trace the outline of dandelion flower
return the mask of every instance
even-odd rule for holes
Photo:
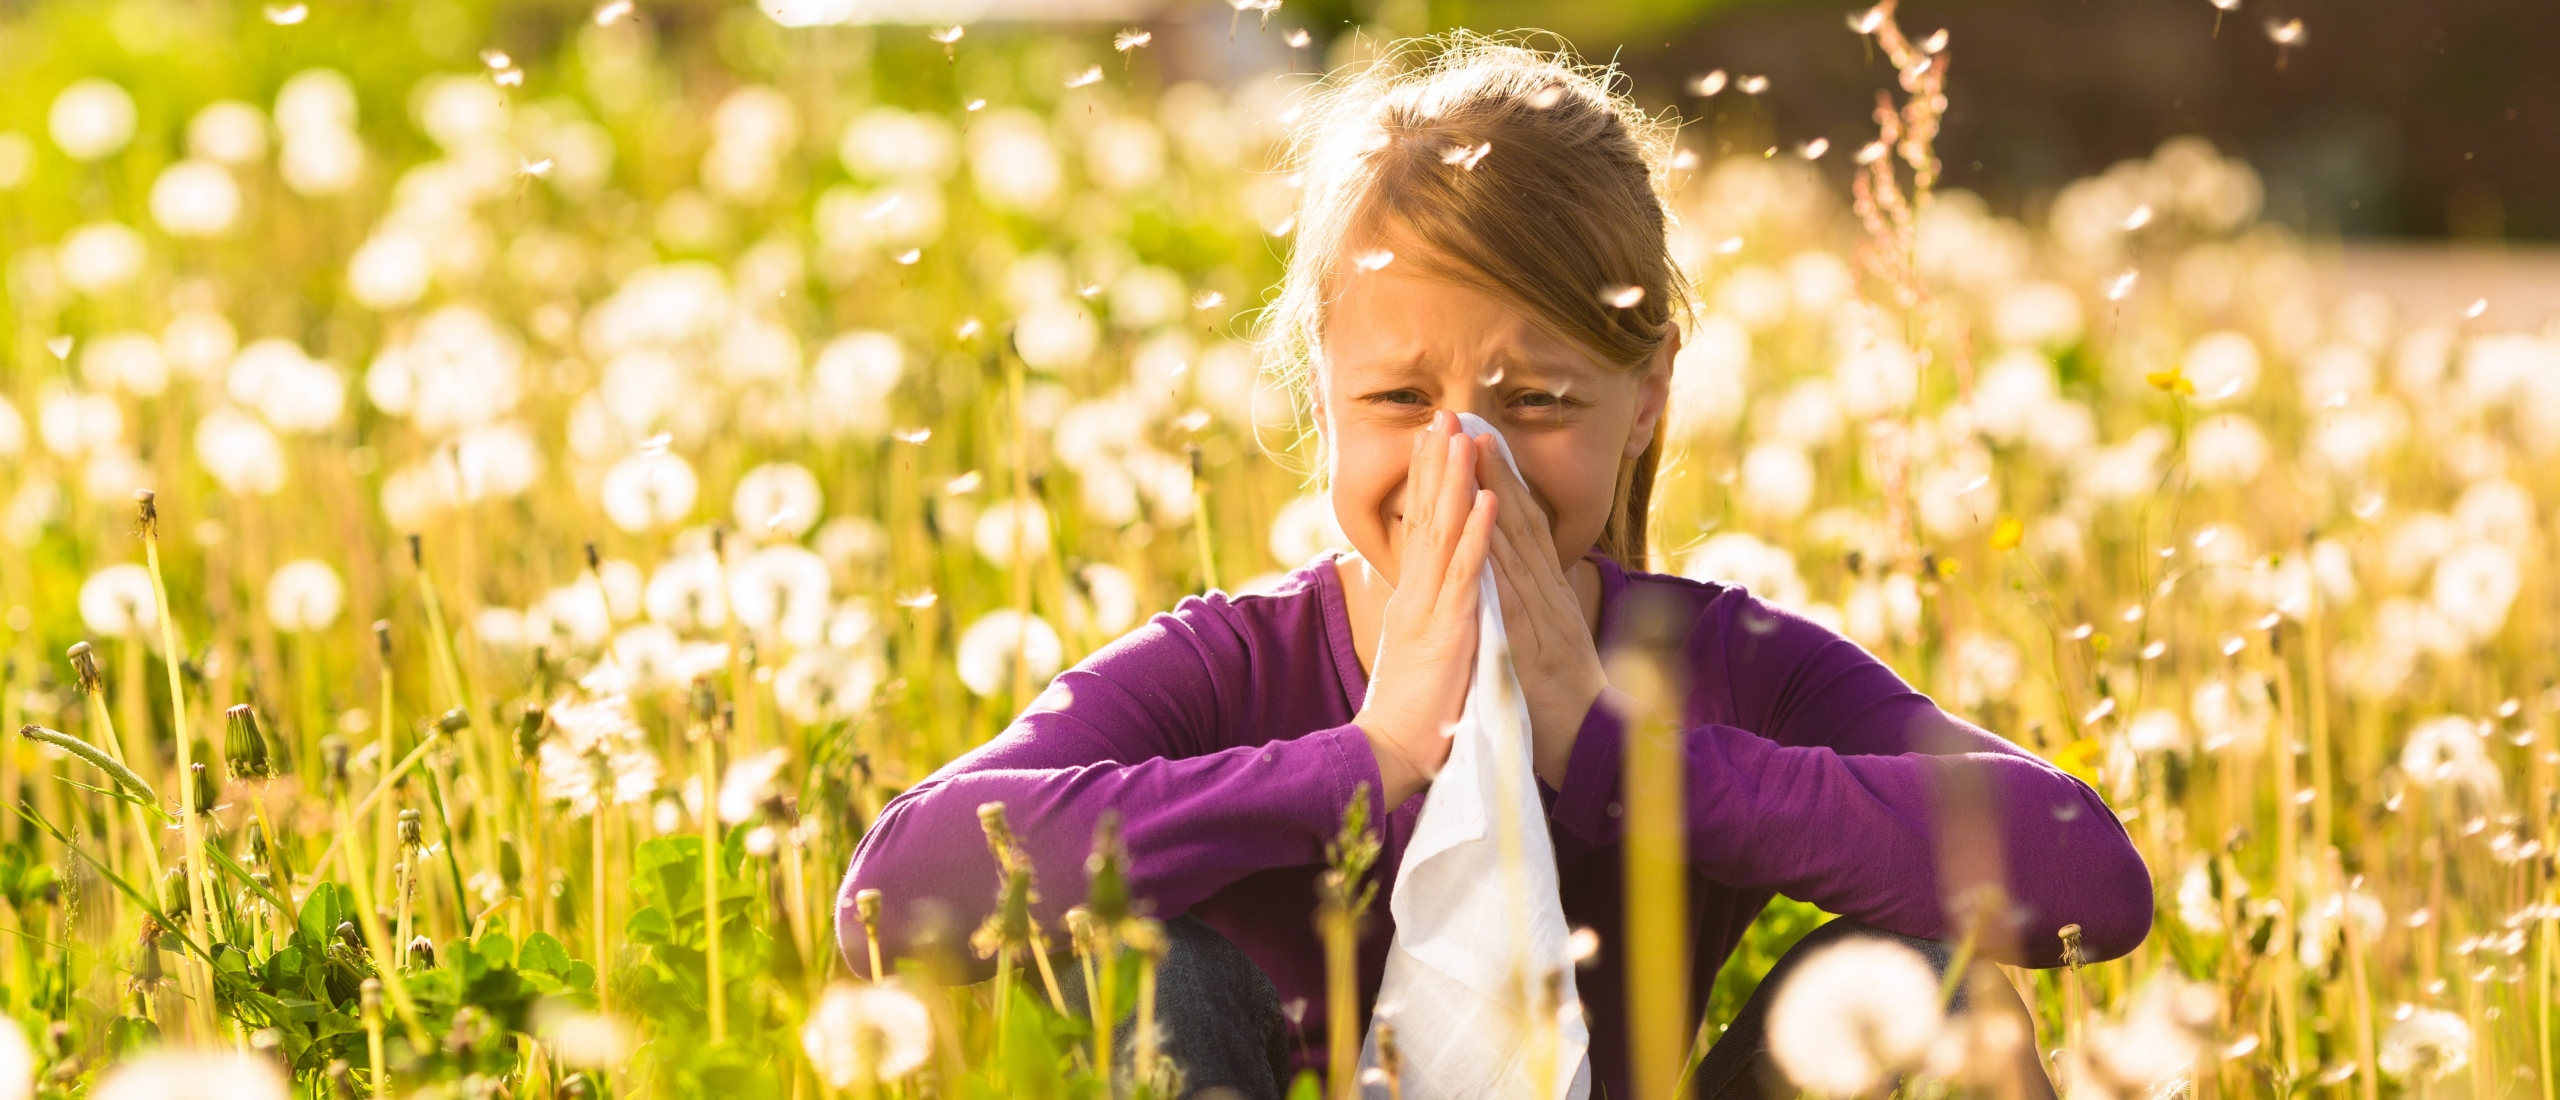
[[[1778,1065],[1798,1088],[1823,1097],[1849,1097],[1867,1093],[1890,1075],[1916,1062],[1930,1047],[1942,1024],[1938,977],[1917,953],[1894,942],[1869,939],[1835,944],[1804,960],[1780,989],[1767,1018],[1769,1049]]]
[[[2446,553],[2437,563],[2431,591],[2431,602],[2436,611],[2475,641],[2486,642],[2499,633],[2522,586],[2522,572],[2513,550],[2494,542],[2472,542]]]
[[[555,734],[540,745],[541,775],[546,799],[567,804],[574,816],[588,816],[604,805],[638,803],[656,790],[661,768],[623,695],[607,695],[595,699],[554,705],[546,713]]]
[[[729,569],[729,607],[739,622],[765,640],[779,640],[797,648],[818,645],[823,638],[830,608],[830,569],[817,553],[795,544],[785,543],[763,548]]]
[[[233,494],[262,496],[274,494],[285,482],[287,465],[282,446],[273,432],[262,422],[233,408],[217,408],[200,419],[193,439],[198,460],[219,485]]]
[[[89,1095],[98,1100],[286,1100],[290,1093],[289,1083],[270,1058],[244,1050],[188,1050],[165,1047],[126,1061],[105,1073]]]
[[[995,503],[979,514],[972,532],[972,543],[981,557],[999,569],[1011,567],[1017,559],[1037,561],[1051,554],[1054,535],[1047,511],[1038,500],[1027,499],[1019,501],[1008,500]]]
[[[266,613],[278,629],[291,633],[315,632],[325,630],[334,624],[343,606],[344,587],[336,572],[325,562],[314,559],[301,559],[284,564],[271,577],[266,594]]]
[[[1003,609],[988,613],[969,626],[958,641],[955,661],[961,681],[975,694],[988,697],[1009,689],[1014,661],[1020,660],[1028,666],[1029,677],[1035,688],[1044,684],[1060,670],[1064,655],[1062,641],[1047,621],[1009,609]]]
[[[882,662],[875,654],[853,652],[832,644],[795,653],[774,676],[773,691],[778,706],[787,717],[804,725],[816,725],[835,718],[851,716],[868,707],[885,675]]]
[[[733,516],[741,530],[758,537],[771,533],[797,539],[815,527],[824,511],[824,494],[817,477],[806,468],[793,462],[763,464],[748,471],[739,481],[732,498]]]
[[[48,114],[49,132],[61,151],[79,161],[96,161],[123,149],[134,136],[137,119],[136,103],[127,91],[111,81],[93,77],[70,84],[54,99]]]
[[[611,523],[627,532],[642,533],[678,522],[691,514],[699,485],[692,467],[680,456],[672,454],[639,454],[625,457],[608,470],[600,485],[600,503]]]
[[[2377,1060],[2379,1070],[2395,1078],[2425,1080],[2441,1078],[2467,1066],[2473,1037],[2468,1023],[2459,1015],[2438,1009],[2418,1009],[2392,1025],[2381,1039]]]
[[[95,634],[124,638],[138,638],[147,635],[158,624],[156,599],[149,572],[140,564],[122,563],[109,566],[91,575],[81,586],[77,600],[83,623]]]
[[[207,160],[190,159],[178,161],[162,171],[150,189],[148,205],[155,222],[176,237],[207,237],[221,235],[233,227],[240,213],[241,197],[237,184],[224,166]]]
[[[148,251],[139,233],[116,221],[100,221],[83,225],[64,235],[57,253],[57,262],[63,281],[82,293],[99,296],[130,284],[141,272],[148,259]]]
[[[840,982],[829,987],[801,1030],[802,1044],[820,1075],[835,1089],[848,1089],[861,1082],[899,1079],[920,1069],[932,1052],[932,1018],[924,1003],[896,983],[859,985]]]
[[[789,762],[789,753],[786,749],[774,748],[733,761],[724,776],[716,802],[717,811],[721,821],[732,825],[742,823],[755,814],[762,803],[771,795],[776,777]]]

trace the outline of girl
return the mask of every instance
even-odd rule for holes
[[[963,934],[988,912],[998,879],[975,809],[1001,800],[1035,865],[1044,928],[1081,900],[1096,821],[1115,812],[1124,825],[1133,892],[1170,926],[1159,1017],[1188,1086],[1278,1098],[1299,1036],[1323,1034],[1324,976],[1312,919],[1324,847],[1361,791],[1385,840],[1377,881],[1389,885],[1473,673],[1480,569],[1492,569],[1522,685],[1568,920],[1597,929],[1605,948],[1578,982],[1591,1027],[1595,1096],[1628,1096],[1624,956],[1610,951],[1623,925],[1619,825],[1623,698],[1610,686],[1603,654],[1639,635],[1662,647],[1687,687],[1682,711],[1693,993],[1700,1006],[1722,962],[1775,893],[1844,916],[1812,937],[1901,936],[1944,965],[1953,936],[1938,839],[1956,825],[2007,905],[1984,947],[2016,964],[2058,965],[2064,925],[2079,925],[2082,961],[2123,955],[2147,935],[2153,898],[2147,871],[2109,808],[2077,779],[1940,709],[1851,641],[1734,588],[1641,571],[1684,290],[1666,244],[1667,130],[1564,57],[1463,40],[1415,69],[1381,64],[1319,102],[1298,151],[1304,191],[1294,254],[1266,327],[1266,350],[1309,400],[1334,513],[1355,552],[1319,557],[1261,595],[1191,597],[1059,676],[1006,731],[890,802],[855,854],[839,909],[840,933],[859,951],[856,891],[880,889],[885,946]],[[1699,1079],[1700,1095],[1746,1094],[1767,1072],[1753,1005],[1719,1043]],[[1364,1017],[1392,934],[1381,897],[1361,945]],[[1526,480],[1455,426],[1457,411],[1478,413],[1504,435]]]

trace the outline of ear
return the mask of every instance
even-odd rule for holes
[[[1631,461],[1639,458],[1651,443],[1662,418],[1666,415],[1673,369],[1681,344],[1682,332],[1677,322],[1671,322],[1666,340],[1652,357],[1639,384],[1638,405],[1623,457]]]

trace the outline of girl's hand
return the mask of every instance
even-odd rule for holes
[[[1398,806],[1426,784],[1444,762],[1452,746],[1446,730],[1460,717],[1476,664],[1481,577],[1498,508],[1493,494],[1476,487],[1477,444],[1457,429],[1454,415],[1442,412],[1416,437],[1405,488],[1402,543],[1396,585],[1383,610],[1382,632],[1364,705],[1353,720],[1363,731],[1377,759],[1387,807]]]
[[[1606,673],[1580,603],[1557,552],[1547,517],[1527,488],[1487,440],[1479,447],[1478,476],[1501,504],[1490,553],[1514,668],[1523,691],[1532,725],[1533,771],[1552,787],[1561,789],[1574,743],[1587,714],[1607,686]]]

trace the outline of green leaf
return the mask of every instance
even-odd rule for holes
[[[353,918],[356,909],[352,893],[345,887],[333,882],[325,882],[315,886],[303,904],[297,929],[306,946],[323,947],[335,934],[338,925]]]
[[[649,947],[664,947],[675,945],[677,931],[673,923],[662,909],[654,905],[635,912],[626,922],[626,933],[631,942]]]
[[[573,960],[559,940],[547,933],[536,932],[527,937],[517,955],[516,965],[519,970],[542,973],[556,977],[565,975]]]
[[[1323,1100],[1321,1086],[1317,1076],[1312,1069],[1300,1071],[1290,1087],[1287,1100]]]

